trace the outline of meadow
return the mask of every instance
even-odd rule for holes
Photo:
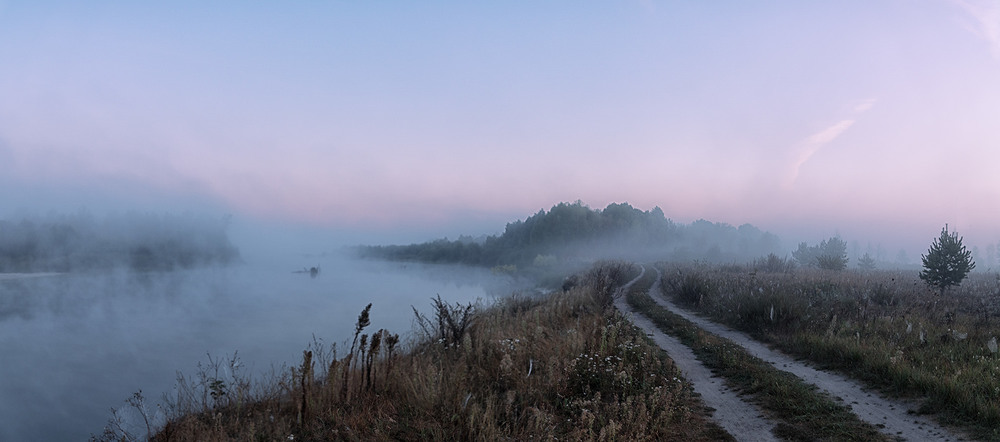
[[[879,432],[878,428],[864,422],[838,399],[794,375],[753,355],[739,344],[711,333],[671,311],[657,304],[651,296],[660,296],[650,292],[656,278],[656,272],[650,271],[626,293],[626,303],[652,321],[660,331],[675,337],[692,350],[702,364],[723,380],[728,387],[739,393],[743,400],[751,402],[776,423],[772,434],[784,440],[806,441],[815,440],[842,440],[863,441],[894,440]]]
[[[933,415],[943,423],[960,426],[975,438],[1000,441],[1000,356],[997,352],[997,339],[1000,335],[1000,276],[979,272],[942,295],[919,280],[916,271],[828,271],[771,266],[762,260],[755,265],[687,265],[661,264],[664,295],[719,322],[745,332],[792,355],[847,374],[891,396],[914,400],[913,413]]]
[[[488,306],[434,301],[430,314],[416,312],[421,337],[409,343],[398,343],[398,335],[382,330],[372,333],[366,329],[376,311],[367,308],[359,314],[350,348],[314,344],[305,350],[300,364],[256,380],[242,373],[237,359],[210,360],[197,374],[179,379],[175,397],[166,406],[169,418],[162,429],[143,424],[150,408],[138,393],[129,407],[110,421],[102,440],[140,439],[151,435],[151,440],[518,440],[541,439],[594,440],[731,440],[730,436],[706,418],[707,413],[669,358],[611,305],[617,287],[638,274],[638,267],[618,261],[598,265],[578,278],[575,285],[540,299],[513,295]]]

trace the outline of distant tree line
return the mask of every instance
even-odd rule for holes
[[[687,225],[676,223],[666,217],[659,207],[644,212],[626,203],[611,204],[602,210],[590,208],[578,201],[574,203],[560,203],[548,211],[542,210],[528,218],[507,224],[503,233],[476,240],[470,237],[462,237],[456,241],[445,239],[410,245],[364,246],[359,248],[360,256],[384,259],[441,263],[459,263],[484,266],[525,265],[553,260],[588,260],[619,257],[632,257],[648,254],[656,259],[699,260],[718,262],[745,261],[770,253],[780,253],[780,243],[777,237],[748,224],[737,227],[726,224],[699,220]]]
[[[44,218],[25,218],[14,221],[0,218],[0,272],[59,272],[82,271],[122,267],[140,271],[181,269],[213,264],[227,264],[239,259],[239,253],[226,234],[226,220],[210,220],[189,216],[134,214],[111,216],[98,220],[85,212],[74,216],[51,216]]]

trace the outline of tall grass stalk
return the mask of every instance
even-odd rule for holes
[[[397,351],[398,335],[373,334],[367,347],[352,345],[351,353],[340,359],[324,360],[336,351],[304,353],[302,368],[282,371],[258,385],[259,390],[239,407],[225,400],[207,407],[173,407],[168,424],[154,436],[154,440],[555,440],[732,440],[730,436],[706,418],[704,408],[671,361],[638,330],[610,306],[615,289],[638,270],[624,262],[603,263],[581,277],[577,287],[542,298],[508,297],[489,307],[477,306],[467,325],[443,323],[450,333],[443,340],[437,335],[412,342],[405,353]],[[353,365],[355,352],[365,351],[364,365]],[[432,304],[438,312],[454,306]],[[355,337],[359,339],[364,321],[359,321]],[[318,373],[308,373],[314,364]]]
[[[704,266],[665,266],[664,276],[673,283],[664,284],[664,294],[723,323],[751,334],[791,354],[843,372],[889,394],[918,400],[921,404],[912,411],[917,413],[936,414],[941,422],[962,426],[976,438],[1000,441],[1000,356],[989,346],[1000,332],[1000,276],[975,273],[961,286],[942,296],[922,283],[914,271],[827,272],[801,269],[792,273],[765,273],[725,270]],[[710,288],[698,303],[690,302],[676,287],[678,282],[690,278],[703,279]],[[773,320],[767,319],[772,308],[775,312]]]
[[[645,277],[632,287],[625,299],[634,308],[653,321],[663,332],[674,336],[692,349],[702,363],[725,379],[728,385],[750,398],[780,423],[774,431],[778,437],[793,440],[856,440],[861,441],[890,440],[874,427],[862,421],[846,407],[835,402],[833,398],[791,374],[777,369],[773,366],[751,355],[743,348],[727,340],[706,332],[691,322],[659,306],[650,296],[648,292],[656,277],[656,273],[650,270]],[[680,286],[692,284],[704,288],[703,281],[694,282],[689,278],[685,278]]]

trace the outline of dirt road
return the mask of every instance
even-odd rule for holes
[[[841,375],[816,369],[768,347],[744,334],[700,317],[677,306],[663,297],[660,290],[661,276],[657,270],[657,279],[650,290],[650,296],[660,305],[690,321],[706,331],[729,340],[745,348],[748,352],[781,370],[789,372],[827,392],[833,397],[842,399],[859,418],[876,426],[885,434],[907,440],[920,441],[958,441],[964,438],[924,417],[907,414],[910,406],[902,402],[882,397],[877,392],[865,390],[860,384]],[[654,337],[662,335],[651,322],[633,312],[633,322],[648,332],[654,332]],[[689,357],[680,350],[660,344],[676,362],[675,353],[684,361]],[[759,440],[755,439],[743,439],[741,435],[750,434],[739,430],[733,431],[719,420],[720,425],[741,440]],[[631,312],[624,300],[619,298],[615,305],[622,311]],[[682,347],[693,357],[688,348],[677,342]],[[709,404],[722,411],[720,406]],[[715,378],[716,383],[722,382]]]
[[[646,332],[670,357],[683,373],[685,378],[692,383],[694,391],[698,393],[707,406],[714,408],[713,418],[722,428],[741,441],[779,441],[771,432],[777,423],[763,417],[760,410],[754,405],[744,401],[734,392],[726,387],[723,380],[715,376],[697,359],[692,350],[673,337],[660,332],[650,320],[632,310],[625,301],[624,296],[617,296],[615,306],[621,311],[631,313],[631,321]],[[647,271],[644,267],[643,273],[623,288],[623,294]]]

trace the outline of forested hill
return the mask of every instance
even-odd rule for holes
[[[592,209],[580,202],[558,204],[547,212],[543,210],[525,219],[509,223],[501,235],[476,239],[464,236],[454,241],[443,239],[420,244],[359,247],[361,256],[384,259],[444,263],[460,263],[485,266],[538,264],[553,261],[581,260],[622,257],[682,260],[702,260],[718,262],[746,261],[772,253],[780,253],[780,242],[776,236],[748,224],[737,227],[727,224],[699,220],[687,225],[673,222],[657,207],[649,211],[641,211],[626,203],[609,205],[603,210]]]
[[[47,217],[28,217],[18,220],[0,219],[0,272],[61,272],[124,268],[141,271],[182,269],[208,265],[225,265],[239,260],[239,250],[231,243],[226,231],[227,221],[198,217],[191,215],[164,215],[131,213],[98,219],[85,212],[74,215],[51,215]]]

